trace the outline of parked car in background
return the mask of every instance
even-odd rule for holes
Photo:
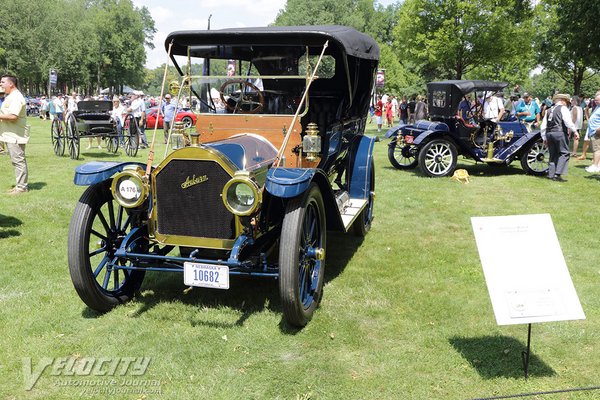
[[[182,121],[185,129],[195,126],[197,119],[196,115],[189,109],[184,110],[180,109],[177,113],[175,119],[176,122]],[[156,122],[158,107],[152,107],[146,111],[146,129],[154,129]],[[157,128],[162,130],[163,126],[163,116],[161,112],[158,116],[158,124]]]
[[[77,204],[70,224],[68,256],[71,278],[79,296],[90,308],[104,312],[132,298],[148,271],[180,273],[184,286],[228,290],[230,279],[240,275],[278,280],[283,315],[288,324],[302,328],[312,317],[323,295],[328,230],[366,236],[373,220],[375,173],[372,153],[375,139],[364,135],[372,89],[380,51],[374,39],[351,28],[340,26],[273,27],[173,32],[164,42],[178,71],[192,71],[191,66],[179,66],[178,59],[196,63],[198,58],[204,59],[205,73],[201,76],[182,75],[181,83],[170,87],[193,91],[200,102],[195,134],[191,134],[192,145],[174,150],[158,163],[92,162],[76,168],[75,184],[88,186]],[[219,67],[225,62],[232,66],[226,76]],[[211,60],[217,60],[214,70],[210,68]]]
[[[388,150],[388,157],[391,164],[397,169],[412,169],[418,166],[425,175],[432,177],[451,176],[456,168],[458,155],[495,166],[506,166],[515,160],[520,160],[523,170],[527,173],[540,176],[547,174],[549,154],[543,143],[539,130],[528,132],[526,126],[519,121],[497,122],[483,118],[483,105],[478,98],[484,99],[489,95],[503,90],[508,84],[500,82],[473,80],[451,80],[428,83],[428,99],[430,114],[430,120],[417,121],[413,124],[402,125],[389,129],[385,136],[391,139]],[[463,106],[468,105],[463,114],[459,108],[461,101]]]

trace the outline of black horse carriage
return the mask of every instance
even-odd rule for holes
[[[111,116],[112,105],[111,101],[80,101],[77,106],[78,110],[68,113],[64,121],[54,118],[51,129],[53,148],[56,155],[63,156],[67,147],[71,159],[78,159],[80,154],[80,139],[84,137],[88,138],[99,137],[106,141],[106,149],[113,154],[117,152],[120,144],[124,146],[126,154],[133,157],[137,154],[139,139],[138,127],[133,116],[129,113],[125,118],[120,139],[116,121]]]

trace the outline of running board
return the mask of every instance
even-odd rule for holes
[[[345,230],[347,231],[360,213],[367,205],[367,200],[363,199],[354,199],[350,198],[343,206],[343,210],[341,211],[341,215]]]

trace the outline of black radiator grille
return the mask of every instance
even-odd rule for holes
[[[157,230],[159,234],[224,239],[235,239],[235,218],[225,207],[221,198],[222,190],[225,184],[231,177],[217,162],[204,160],[173,160],[156,174],[156,200]]]

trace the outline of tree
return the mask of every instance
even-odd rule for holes
[[[391,47],[393,39],[393,30],[398,20],[397,16],[399,5],[390,5],[386,7],[379,5],[375,8],[372,0],[341,0],[337,1],[323,0],[288,0],[284,8],[279,13],[273,25],[315,25],[334,24],[350,26],[373,37],[380,44],[380,67],[386,69],[386,81],[384,91],[398,93],[416,92],[422,83],[420,79],[409,71],[398,61],[398,57]]]
[[[533,64],[531,18],[532,12],[526,0],[508,0],[501,3],[496,0],[406,0],[399,11],[399,21],[394,31],[394,45],[402,59],[409,60],[415,65],[417,73],[427,80],[443,79],[461,79],[468,77],[483,79],[496,79],[500,78],[518,81],[524,80]]]
[[[535,23],[539,34],[536,43],[538,62],[545,68],[555,73],[566,82],[572,85],[573,94],[581,94],[583,82],[596,74],[600,60],[600,45],[596,39],[600,33],[600,26],[596,20],[600,14],[600,2],[589,0],[542,0],[537,7]]]
[[[12,0],[3,5],[3,13],[9,17],[3,19],[0,25],[0,35],[3,39],[0,51],[0,69],[11,72],[17,75],[25,92],[36,94],[45,92],[50,68],[58,71],[58,91],[74,88],[89,93],[98,86],[106,84],[141,83],[144,75],[145,52],[144,45],[152,47],[152,37],[155,31],[154,24],[146,7],[135,8],[131,0]]]

